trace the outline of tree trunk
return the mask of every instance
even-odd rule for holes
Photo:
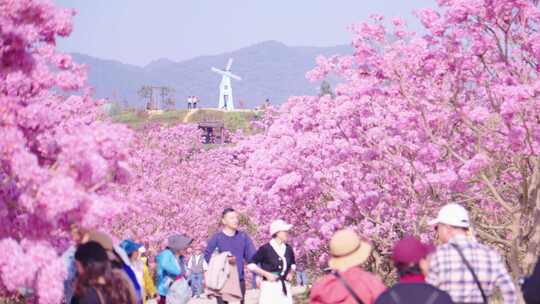
[[[540,225],[539,221],[540,215],[540,157],[533,157],[531,159],[533,163],[533,168],[526,197],[529,208],[530,206],[532,222],[531,224],[532,230],[530,235],[526,253],[523,262],[523,266],[525,273],[529,274],[538,257],[538,251],[540,244]]]

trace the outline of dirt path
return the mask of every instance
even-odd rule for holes
[[[248,304],[256,304],[258,301],[258,290],[257,290],[252,289],[247,291],[246,295],[246,299],[245,303]],[[217,300],[213,299],[193,299],[188,303],[191,304],[215,304]],[[305,289],[301,287],[293,287],[293,294],[299,294],[304,293]],[[155,304],[155,302],[153,301],[149,301],[148,304]]]
[[[193,109],[188,111],[188,114],[184,116],[183,123],[188,123],[190,118],[191,118],[191,116],[199,111],[199,108],[193,110]]]

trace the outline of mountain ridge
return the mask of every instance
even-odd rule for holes
[[[175,88],[176,108],[185,108],[185,101],[189,95],[197,95],[201,98],[200,107],[217,107],[218,87],[221,76],[210,71],[211,67],[221,68],[226,65],[228,58],[233,58],[234,62],[231,70],[242,78],[242,81],[233,81],[233,91],[236,107],[243,101],[245,107],[251,108],[261,105],[267,97],[275,104],[282,104],[289,96],[317,94],[318,84],[309,82],[304,74],[315,66],[316,55],[351,54],[353,49],[347,45],[340,45],[329,47],[289,46],[278,41],[270,41],[262,42],[221,54],[200,56],[179,62],[164,58],[157,59],[144,66],[132,65],[109,59],[102,59],[79,53],[72,54],[75,61],[89,66],[88,83],[95,88],[96,97],[107,98],[138,107],[144,106],[145,101],[137,95],[138,89],[143,85],[169,86]]]

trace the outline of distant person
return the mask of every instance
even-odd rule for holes
[[[67,270],[67,274],[66,278],[64,282],[64,297],[65,303],[70,303],[73,296],[74,292],[75,283],[77,275],[76,268],[75,253],[78,245],[82,242],[82,239],[86,231],[73,224],[71,227],[71,232],[70,234],[72,242],[71,246],[63,253],[62,257],[66,264]]]
[[[429,271],[426,281],[436,287],[449,293],[455,303],[488,303],[489,298],[493,296],[496,288],[500,289],[504,304],[512,304],[517,303],[517,295],[515,286],[506,268],[505,262],[497,252],[489,247],[478,243],[471,232],[471,226],[467,210],[459,204],[447,204],[440,210],[436,219],[432,220],[429,224],[435,227],[439,241],[443,244],[439,246],[430,258]]]
[[[192,102],[192,108],[195,109],[197,108],[197,105],[199,101],[199,97],[198,96],[194,96]]]
[[[200,248],[195,248],[193,253],[189,259],[187,264],[190,275],[192,294],[193,297],[200,298],[203,291],[203,276],[205,271],[207,270],[208,266],[207,262],[205,260]]]
[[[186,303],[190,299],[191,292],[187,282],[187,273],[185,261],[183,254],[184,252],[192,242],[192,238],[184,235],[173,235],[168,238],[168,243],[166,248],[156,256],[157,269],[157,273],[156,273],[158,285],[158,291],[160,298],[158,303],[160,304],[171,303],[173,297],[181,303]],[[170,293],[173,287],[174,292]]]
[[[251,239],[246,233],[238,230],[239,226],[239,215],[233,208],[227,208],[222,212],[221,219],[223,229],[212,236],[208,243],[208,245],[204,252],[205,259],[208,263],[215,250],[219,253],[225,252],[229,252],[233,255],[229,259],[229,264],[237,266],[239,277],[239,282],[242,295],[241,303],[243,304],[245,295],[246,287],[244,269],[244,262],[249,262],[255,253],[255,248]],[[217,299],[217,304],[227,303],[221,297]]]
[[[419,240],[412,236],[407,236],[395,244],[392,257],[399,276],[399,283],[388,289],[378,297],[375,304],[398,304],[407,303],[430,304],[454,304],[449,294],[429,284],[425,283],[425,276],[428,270],[429,255],[436,249],[432,246],[424,244]]]
[[[145,295],[146,293],[146,298],[144,299],[144,303],[148,303],[148,299],[155,298],[157,297],[157,289],[155,285],[153,275],[150,271],[148,263],[148,258],[146,255],[146,251],[145,247],[140,247],[139,250],[141,256],[140,258],[143,263],[143,278],[144,284],[143,284]]]
[[[269,108],[271,106],[270,99],[267,98],[265,101],[264,107],[267,108]]]
[[[302,258],[296,260],[296,282],[297,286],[301,286],[304,287],[308,286],[309,282],[307,273],[306,264],[306,259],[304,255]]]
[[[311,290],[310,299],[310,304],[351,304],[356,303],[373,304],[376,298],[386,289],[381,279],[376,275],[363,269],[361,265],[366,262],[371,254],[372,247],[368,242],[361,240],[358,234],[353,229],[345,229],[336,232],[330,241],[329,247],[331,257],[329,261],[329,267],[334,271],[330,274],[326,275],[315,284]]]
[[[187,108],[188,110],[193,108],[192,107],[193,100],[192,96],[189,96],[187,100]]]
[[[153,282],[148,282],[148,280],[145,280],[145,267],[147,267],[143,259],[142,260],[142,255],[145,251],[143,244],[137,243],[130,239],[128,239],[121,242],[119,246],[123,249],[128,256],[130,260],[131,266],[135,274],[136,278],[138,282],[141,287],[141,292],[143,303],[146,303],[146,298],[149,297],[154,298],[156,295],[155,287]]]

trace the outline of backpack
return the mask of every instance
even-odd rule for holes
[[[208,269],[206,273],[206,284],[207,288],[212,290],[217,291],[221,290],[224,286],[226,281],[229,276],[231,269],[230,270],[231,265],[229,264],[228,257],[232,255],[228,252],[223,252],[221,253],[214,253],[211,258],[208,265]]]
[[[165,304],[187,304],[191,297],[191,290],[188,285],[186,279],[181,279],[175,281],[170,287],[166,296]]]
[[[409,303],[422,304],[452,304],[454,303],[448,293],[426,283],[398,283],[384,292],[376,299],[375,304],[405,304]]]

